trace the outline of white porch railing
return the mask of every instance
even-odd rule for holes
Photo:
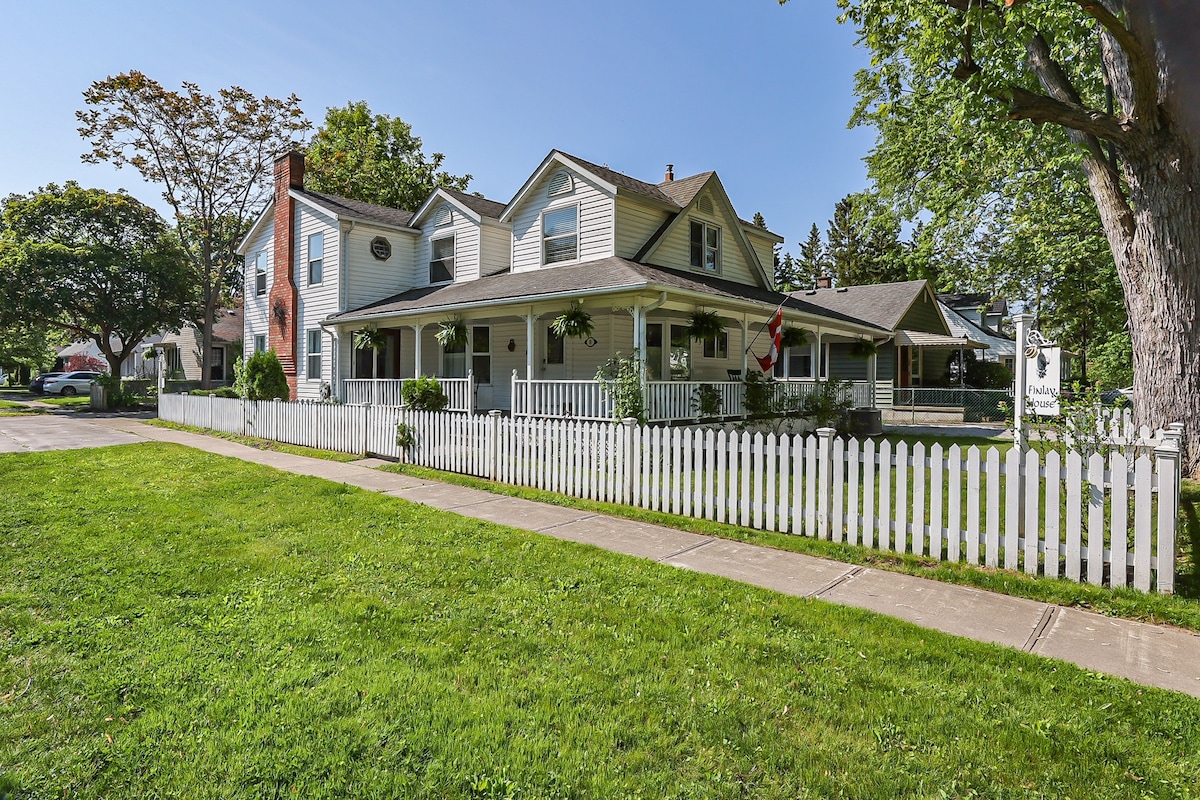
[[[369,405],[391,407],[403,407],[402,390],[405,383],[415,379],[350,379],[343,381],[345,395],[344,402],[349,405]],[[447,411],[473,413],[475,405],[475,387],[472,373],[465,378],[450,378],[438,377],[437,379],[448,399]]]
[[[512,378],[511,409],[513,417],[570,418],[584,420],[611,420],[613,414],[611,402],[601,383],[593,380],[524,380],[519,378],[518,373],[514,370]]]
[[[513,417],[566,418],[585,420],[611,420],[613,413],[611,399],[602,382],[591,380],[523,380],[515,370],[512,377],[511,408]],[[743,417],[747,414],[745,406],[745,384],[739,381],[650,381],[645,384],[646,419],[650,422],[675,422],[699,419],[698,394],[700,387],[711,387],[717,391],[720,402],[716,417]],[[853,407],[875,407],[875,386],[869,381],[858,381],[847,387],[848,397]],[[773,383],[774,389],[788,397],[799,398],[811,393],[820,383],[815,380],[786,380]]]

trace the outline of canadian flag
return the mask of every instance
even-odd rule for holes
[[[781,348],[781,337],[783,321],[782,308],[778,308],[768,323],[767,331],[770,339],[770,347],[766,357],[755,357],[764,373],[770,372],[778,360]]]

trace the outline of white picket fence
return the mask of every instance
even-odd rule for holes
[[[166,394],[160,398],[159,416],[170,421],[320,448],[401,458],[414,464],[591,499],[942,560],[1009,569],[1101,585],[1171,593],[1174,586],[1176,520],[1179,506],[1179,429],[1161,432],[1157,448],[1130,459],[1118,448],[1107,458],[1028,451],[913,445],[839,439],[830,428],[812,434],[778,435],[721,429],[637,426],[631,419],[621,423],[421,412],[387,407],[258,402]],[[397,445],[398,429],[413,439],[411,448]]]

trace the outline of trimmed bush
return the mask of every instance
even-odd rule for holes
[[[237,371],[237,381],[241,396],[251,400],[270,400],[279,399],[287,401],[290,397],[290,390],[281,364],[274,350],[256,352],[245,361],[241,369]]]
[[[413,410],[426,411],[442,411],[448,403],[448,399],[436,378],[430,377],[422,377],[404,383],[401,394],[404,404]]]

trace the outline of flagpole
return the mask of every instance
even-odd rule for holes
[[[750,353],[754,343],[755,343],[761,334],[763,330],[760,326],[760,330],[756,334],[754,338],[745,349],[744,353]],[[773,318],[783,307],[789,298],[785,298],[769,316],[769,319]]]

